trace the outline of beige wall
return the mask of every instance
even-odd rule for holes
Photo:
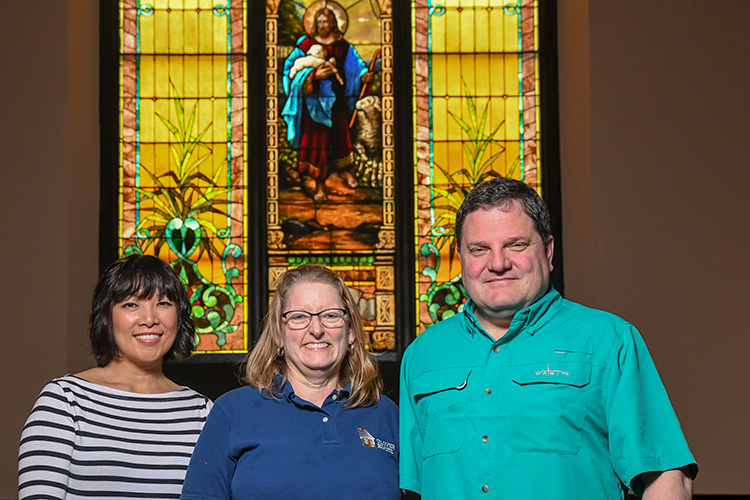
[[[95,2],[90,0],[45,0],[3,9],[0,19],[0,151],[0,259],[2,282],[0,289],[0,328],[6,348],[0,368],[0,398],[2,402],[0,442],[0,499],[16,498],[16,459],[19,434],[27,414],[44,383],[54,376],[77,371],[89,365],[87,334],[87,311],[98,268],[98,13]]]
[[[744,258],[750,245],[747,158],[741,148],[746,142],[750,98],[744,84],[750,79],[750,1],[726,0],[714,4],[692,0],[593,2],[586,0],[559,0],[560,89],[565,275],[569,298],[614,311],[633,321],[643,331],[702,469],[695,488],[698,493],[750,493],[750,423],[750,377],[744,363],[750,348],[748,327],[739,322],[750,277]],[[50,378],[87,367],[86,316],[98,263],[98,14],[94,0],[42,0],[0,15],[0,135],[3,153],[0,157],[0,261],[3,265],[0,309],[7,353],[2,363],[0,457],[0,498],[14,498],[17,442],[22,424],[40,388]]]
[[[695,490],[699,493],[750,494],[750,376],[746,360],[750,351],[750,329],[745,322],[750,274],[747,259],[750,246],[750,163],[746,153],[750,99],[746,84],[750,79],[750,2],[738,0],[709,3],[690,0],[608,2],[581,0],[559,1],[559,46],[565,276],[567,297],[622,314],[639,327],[653,355],[701,469]],[[576,22],[588,16],[589,23]]]

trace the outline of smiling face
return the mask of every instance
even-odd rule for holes
[[[313,316],[308,326],[302,329],[290,329],[286,320],[282,320],[280,338],[276,340],[278,346],[283,347],[286,365],[285,374],[294,387],[296,380],[303,383],[338,382],[341,365],[347,353],[348,345],[354,341],[354,333],[350,330],[348,317],[342,326],[335,328],[324,327],[317,316]],[[332,308],[347,309],[337,290],[333,285],[317,282],[301,282],[291,287],[283,304],[282,312],[300,310],[315,313]]]
[[[112,329],[119,356],[115,357],[111,362],[126,363],[141,367],[161,366],[164,355],[169,351],[175,340],[179,324],[177,309],[174,302],[165,297],[160,297],[158,291],[148,298],[139,298],[132,296],[114,305],[112,309]]]
[[[505,206],[471,212],[465,219],[459,251],[459,256],[462,266],[463,285],[476,306],[476,315],[483,327],[497,339],[505,333],[515,312],[532,304],[547,292],[549,285],[549,276],[552,269],[553,241],[551,237],[543,242],[531,219],[518,201],[513,201]]]

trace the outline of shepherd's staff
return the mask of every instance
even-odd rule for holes
[[[381,55],[381,50],[377,49],[372,58],[368,70],[370,72],[372,72],[375,62]],[[349,128],[352,128],[355,121],[358,110],[355,108],[352,116],[350,121]],[[362,88],[358,100],[362,99],[364,95],[369,84],[365,84]]]

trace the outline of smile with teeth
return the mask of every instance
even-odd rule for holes
[[[135,335],[136,338],[142,340],[155,340],[161,337],[163,335],[159,334],[154,334],[148,333],[150,334],[139,334]]]
[[[305,344],[306,347],[311,348],[325,348],[329,346],[329,344],[325,342],[321,342],[319,343],[311,343]]]

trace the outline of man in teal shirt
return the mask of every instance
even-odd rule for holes
[[[456,217],[456,239],[464,286],[469,297],[462,312],[425,331],[407,349],[401,366],[400,417],[400,482],[402,489],[421,495],[423,499],[623,499],[628,488],[646,499],[690,499],[697,467],[647,348],[635,327],[619,317],[565,300],[550,284],[553,248],[548,208],[534,190],[519,181],[499,178],[478,185],[465,199]]]

